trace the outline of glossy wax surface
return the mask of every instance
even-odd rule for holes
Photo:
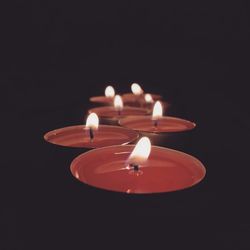
[[[98,130],[94,130],[94,138],[91,142],[89,135],[89,129],[82,125],[77,125],[75,126],[71,126],[58,129],[49,132],[44,135],[44,139],[48,142],[58,145],[69,147],[97,148],[106,146],[126,144],[135,140],[138,138],[138,133],[132,130],[124,128],[118,126],[100,125],[99,126]]]
[[[189,130],[195,128],[196,124],[187,120],[182,119],[174,117],[167,116],[159,118],[157,126],[154,126],[154,123],[152,119],[152,116],[133,116],[129,117],[125,117],[119,121],[120,125],[125,127],[139,131],[148,132],[158,133],[171,132],[179,132]]]
[[[205,169],[201,162],[195,158],[182,152],[166,148],[152,146],[151,153],[146,163],[142,166],[140,166],[140,174],[136,175],[134,171],[128,168],[126,162],[130,154],[134,148],[134,145],[127,145],[125,146],[112,146],[93,150],[83,154],[74,159],[71,165],[71,172],[78,180],[92,186],[108,190],[129,193],[136,193],[140,194],[147,193],[158,193],[178,190],[193,186],[202,180],[205,175]]]
[[[89,110],[88,112],[91,113],[95,113],[99,116],[105,118],[112,118],[119,119],[126,116],[135,115],[144,115],[149,114],[149,110],[143,108],[131,107],[123,107],[123,108],[120,113],[120,116],[117,110],[113,107],[106,106],[104,107],[97,107]]]

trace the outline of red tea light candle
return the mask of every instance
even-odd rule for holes
[[[155,101],[152,96],[152,95],[148,93],[144,95],[144,99],[142,100],[141,101],[141,106],[142,106],[151,110],[153,110],[153,107],[155,103]],[[167,109],[169,105],[168,103],[164,102],[161,101],[161,103],[165,110],[166,109]]]
[[[144,99],[142,99],[139,105],[141,106],[139,107],[147,108],[150,112],[151,113],[153,109],[155,102],[151,94],[147,93],[144,95]],[[165,101],[161,101],[162,106],[164,109],[165,110],[169,109],[170,105],[166,102]]]
[[[121,97],[122,96],[116,95],[114,99],[114,106],[112,107],[108,106],[102,107],[97,107],[89,110],[88,112],[91,113],[93,112],[98,114],[98,116],[105,119],[118,120],[123,117],[131,115],[144,115],[149,114],[149,111],[148,110],[143,108],[131,107],[123,106],[123,101]]]
[[[144,95],[145,102],[148,104],[153,104],[154,102],[153,97],[152,99],[152,95],[147,93],[147,94]]]
[[[154,101],[151,94],[147,93],[148,94],[145,94],[143,99],[140,100],[139,104],[141,107],[148,108],[150,110],[152,110],[153,104],[154,106]]]
[[[129,93],[122,95],[124,103],[126,104],[133,105],[141,105],[146,103],[147,102],[145,99],[146,97],[148,101],[150,97],[149,94],[144,94],[144,91],[138,83],[133,83],[131,86],[131,92],[133,93]],[[152,94],[150,94],[152,99],[154,100],[158,100],[162,98],[160,95]],[[147,96],[147,97],[144,96],[148,95]]]
[[[115,91],[113,87],[111,86],[107,86],[105,90],[105,96],[95,96],[90,98],[91,103],[92,102],[106,104],[112,104],[114,100],[115,95]]]
[[[99,117],[94,113],[92,113],[87,117],[86,126],[82,125],[71,126],[58,129],[49,132],[44,135],[44,139],[48,142],[54,144],[62,146],[70,147],[85,148],[95,148],[114,145],[122,145],[126,144],[135,140],[139,137],[138,133],[132,130],[123,128],[118,126],[103,125],[99,125]]]
[[[72,175],[80,181],[91,186],[107,190],[119,192],[140,194],[153,193],[159,193],[180,190],[193,186],[198,183],[204,178],[206,171],[202,163],[194,157],[179,151],[161,147],[151,146],[150,140],[146,137],[142,137],[136,145],[117,146],[113,146],[96,149],[83,154],[74,159],[70,167]]]
[[[131,90],[134,95],[139,96],[143,94],[144,92],[140,85],[136,83],[133,83],[131,86]]]
[[[167,116],[163,116],[163,109],[161,104],[158,100],[154,105],[153,112],[152,116],[135,116],[127,117],[123,118],[119,121],[120,125],[128,128],[143,132],[161,133],[172,132],[179,132],[184,131],[191,130],[195,128],[196,124],[187,120],[182,119],[174,117]]]

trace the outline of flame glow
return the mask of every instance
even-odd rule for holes
[[[111,86],[107,86],[105,90],[105,96],[111,98],[115,96],[115,91],[113,87]]]
[[[114,107],[118,110],[122,110],[123,106],[123,102],[121,96],[120,95],[116,95],[114,99]]]
[[[92,113],[87,117],[86,124],[86,128],[91,128],[97,130],[99,125],[99,119],[96,113]]]
[[[152,94],[145,94],[144,98],[147,103],[153,103],[153,99],[151,95]]]
[[[141,88],[139,84],[135,83],[134,82],[131,86],[131,90],[134,95],[141,95],[143,93],[143,89]]]
[[[154,106],[153,110],[152,119],[155,120],[160,119],[158,118],[162,117],[163,113],[162,103],[161,105],[160,101],[157,101]]]
[[[130,155],[128,160],[129,164],[134,164],[139,165],[144,163],[148,158],[150,154],[151,150],[151,143],[148,137],[142,137],[138,142],[135,147],[131,154]]]

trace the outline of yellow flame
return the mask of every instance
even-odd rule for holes
[[[153,99],[151,95],[152,94],[145,94],[144,98],[147,103],[153,103]]]
[[[105,95],[106,97],[110,97],[111,98],[115,96],[115,91],[113,87],[111,86],[107,86],[105,90]]]
[[[162,105],[160,101],[157,101],[154,105],[152,117],[153,120],[160,119],[158,118],[162,117],[163,113],[163,110]]]
[[[141,95],[143,93],[143,89],[141,88],[139,84],[135,83],[134,82],[131,86],[131,90],[133,94],[137,95]]]
[[[144,163],[148,158],[150,154],[151,150],[151,143],[148,137],[142,137],[138,142],[135,147],[131,154],[130,155],[128,160],[129,164],[134,164],[139,165]]]
[[[96,113],[92,113],[87,117],[86,124],[86,128],[91,128],[97,130],[99,125],[99,119]]]
[[[122,99],[120,95],[116,95],[114,99],[114,106],[117,110],[121,110],[123,107],[123,103]]]

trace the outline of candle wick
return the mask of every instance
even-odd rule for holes
[[[153,121],[155,129],[156,127],[157,129],[158,123],[158,119],[157,119]]]
[[[132,168],[133,168],[134,171],[137,172],[139,171],[139,165],[137,165],[132,163],[128,165]]]
[[[89,131],[90,141],[92,142],[94,138],[94,133],[92,128],[90,126]]]

